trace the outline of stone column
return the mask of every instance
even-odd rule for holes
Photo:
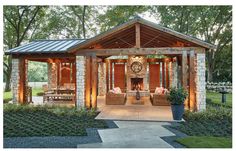
[[[19,59],[14,59],[16,58],[12,59],[12,67],[11,82],[12,91],[13,101],[12,99],[13,103],[18,103],[19,95],[19,82],[20,78],[19,71]]]
[[[105,73],[106,69],[105,67],[105,63],[102,62],[97,65],[99,65],[98,68],[98,95],[100,96],[104,96],[106,92],[106,77]]]
[[[196,69],[195,67],[196,73],[196,80],[195,78],[196,86],[196,99],[197,107],[197,111],[202,111],[206,109],[206,98],[205,81],[205,54],[203,53],[199,54],[197,54],[196,57]]]
[[[178,68],[177,62],[171,62],[171,66],[170,71],[171,75],[170,73],[171,84],[170,82],[170,87],[177,87],[178,79],[177,74],[178,76],[177,66]]]
[[[57,73],[57,67],[56,63],[48,63],[48,83],[49,89],[52,88],[58,87],[57,86],[57,76],[58,78]]]
[[[15,58],[13,58],[12,61],[12,67],[11,82],[12,92],[13,100],[12,98],[13,103],[26,103],[27,100],[26,95],[26,86],[28,86],[28,75],[27,77],[28,69],[28,60],[21,59]],[[20,89],[22,89],[21,93],[20,95]],[[24,75],[26,77],[20,77]],[[22,81],[21,80],[20,82],[21,78],[23,78]],[[24,65],[24,68],[21,66]],[[20,73],[23,72],[24,72],[24,74]],[[21,88],[20,86],[21,84]],[[23,62],[24,61],[26,62]]]
[[[85,106],[85,71],[86,73],[85,67],[85,63],[86,61],[84,56],[76,56],[76,100],[77,108],[84,108]]]

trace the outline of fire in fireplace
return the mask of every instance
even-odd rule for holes
[[[143,78],[131,78],[131,89],[134,90],[143,90]]]

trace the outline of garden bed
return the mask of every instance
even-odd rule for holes
[[[233,109],[220,106],[210,106],[209,104],[206,111],[198,112],[193,112],[185,111],[184,116],[185,122],[180,123],[177,127],[173,127],[188,135],[192,137],[188,137],[181,139],[177,139],[176,141],[188,147],[199,148],[197,147],[204,148],[211,148],[226,147],[230,148],[232,145],[232,110]],[[226,141],[225,145],[221,143]]]
[[[86,128],[107,128],[106,122],[102,120],[96,120],[94,119],[98,113],[94,111],[76,110],[75,108],[61,107],[57,107],[39,106],[35,107],[29,106],[23,106],[11,105],[7,104],[9,105],[4,105],[4,137],[16,137],[39,136],[83,136],[87,135]]]

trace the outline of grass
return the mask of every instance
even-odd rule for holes
[[[106,122],[102,120],[94,120],[95,117],[98,113],[94,111],[86,111],[82,109],[78,110],[75,108],[47,106],[35,106],[26,105],[24,106],[8,104],[4,104],[4,137],[20,137],[43,136],[82,136],[87,135],[86,128],[107,128]]]
[[[223,104],[221,102],[222,95],[220,93],[216,92],[207,92],[206,94],[206,98],[211,100],[212,103],[217,104],[221,104],[219,105]],[[230,94],[226,94],[226,104],[224,105],[231,107],[232,107],[232,93],[228,93]]]
[[[181,138],[177,139],[176,141],[181,144],[189,148],[232,148],[232,138],[220,137],[201,136],[189,136],[191,137]]]
[[[4,92],[3,98],[4,102],[5,103],[10,102],[8,101],[12,100],[12,92],[11,91],[9,92]],[[33,96],[37,96],[37,93],[43,92],[42,88],[33,88],[32,90],[32,94]]]

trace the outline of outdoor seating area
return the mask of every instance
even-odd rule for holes
[[[59,86],[55,88],[56,87],[52,88],[49,88],[48,85],[43,85],[43,92],[44,90],[43,99],[43,103],[47,102],[51,102],[66,101],[70,101],[74,102],[75,100],[75,84],[73,83],[66,83],[62,86]]]

